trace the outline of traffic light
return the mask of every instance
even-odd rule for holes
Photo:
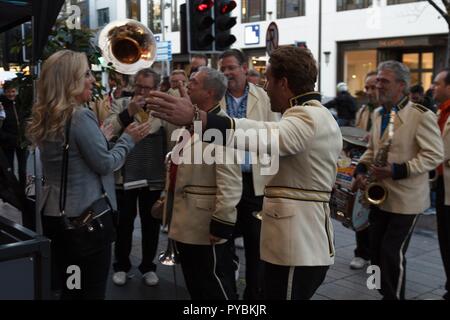
[[[195,52],[204,52],[213,51],[214,34],[213,36],[214,28],[213,26],[214,22],[213,13],[214,1],[212,0],[190,0],[187,2],[188,6],[187,14],[188,36],[188,50],[190,53]]]
[[[233,26],[236,25],[236,17],[231,17],[231,13],[236,7],[236,1],[230,0],[216,0],[214,3],[214,13],[215,21],[214,25],[215,47],[215,51],[223,51],[229,49],[232,44],[236,41],[236,37],[230,33]]]

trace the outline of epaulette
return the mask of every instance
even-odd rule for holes
[[[429,109],[419,104],[413,103],[412,106],[413,107],[422,113],[429,111]]]

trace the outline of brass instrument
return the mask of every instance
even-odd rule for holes
[[[165,198],[165,203],[163,219],[163,227],[167,227],[169,232],[172,217],[173,201],[173,194],[169,190],[170,180],[171,155],[170,151],[166,156],[165,162],[166,166],[166,177]],[[159,254],[158,258],[161,264],[168,266],[173,266],[179,263],[179,253],[176,247],[175,241],[169,238],[168,239],[167,248]]]
[[[369,170],[368,176],[367,185],[364,195],[367,202],[373,205],[377,206],[382,204],[386,199],[388,195],[388,191],[382,183],[377,182],[373,174],[372,170]],[[390,115],[389,123],[387,127],[388,133],[388,139],[385,144],[381,147],[376,155],[373,165],[378,167],[382,167],[386,166],[389,152],[392,142],[394,134],[394,130],[395,110],[391,110]]]
[[[103,28],[99,36],[99,46],[102,51],[102,55],[108,65],[111,64],[116,71],[125,74],[133,75],[138,71],[144,68],[149,68],[155,60],[156,56],[156,42],[153,33],[145,25],[135,20],[126,19],[111,22]]]

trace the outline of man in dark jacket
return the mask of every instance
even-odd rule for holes
[[[6,82],[4,85],[4,95],[0,96],[0,102],[3,106],[5,113],[5,118],[0,129],[0,145],[14,173],[14,155],[17,155],[19,179],[22,190],[25,188],[26,180],[26,166],[28,153],[27,148],[28,143],[26,141],[24,133],[26,124],[26,120],[30,114],[30,110],[25,110],[18,100],[17,97],[17,91],[11,82]]]
[[[323,105],[329,109],[335,109],[337,113],[337,121],[339,126],[352,126],[354,121],[357,109],[356,99],[348,92],[348,87],[346,83],[342,82],[337,85],[337,96],[332,100]]]

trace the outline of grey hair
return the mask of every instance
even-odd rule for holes
[[[384,70],[386,69],[390,70],[395,73],[396,79],[401,82],[405,83],[405,88],[403,93],[405,94],[405,95],[409,93],[409,89],[410,81],[411,77],[409,68],[407,66],[400,62],[392,60],[388,60],[388,61],[381,62],[378,67],[378,71]]]
[[[224,96],[228,86],[228,80],[223,73],[215,69],[203,66],[198,69],[199,74],[201,72],[206,74],[203,83],[203,88],[207,90],[213,90],[215,94],[214,93],[214,97],[216,101],[220,101]]]

